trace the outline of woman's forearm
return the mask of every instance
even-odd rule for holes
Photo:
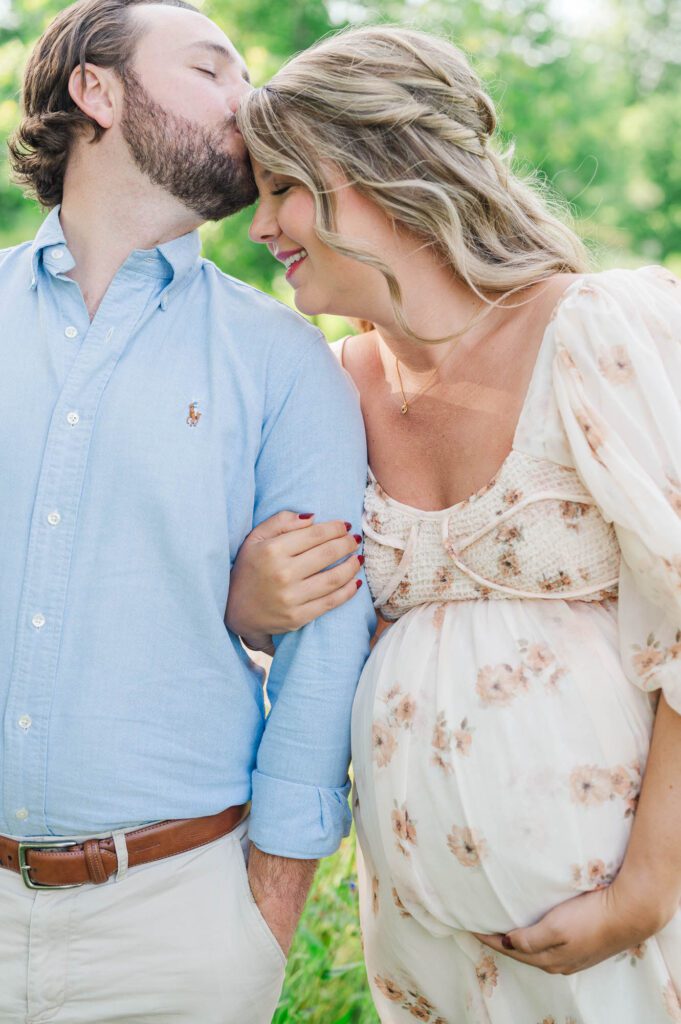
[[[639,802],[628,847],[615,887],[630,894],[638,892],[642,912],[648,911],[662,928],[677,909],[681,895],[681,716],[671,709],[662,695],[658,705],[649,755]]]

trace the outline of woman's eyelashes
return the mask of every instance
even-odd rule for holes
[[[283,195],[290,190],[293,186],[289,184],[279,186],[271,191],[271,195],[275,196],[279,196]]]
[[[208,75],[214,79],[218,76],[215,71],[211,69],[203,67],[197,67],[194,69]]]

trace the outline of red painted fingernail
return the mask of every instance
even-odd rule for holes
[[[349,532],[352,526],[353,525],[349,522],[345,522],[344,524],[347,532]]]
[[[515,950],[511,940],[508,935],[502,935],[501,943],[504,948],[508,950]]]
[[[361,544],[362,540],[362,536],[357,534],[353,534],[353,538],[358,545]]]
[[[359,564],[363,566],[365,559],[365,555],[361,554],[357,556]]]
[[[357,580],[356,583],[356,588],[358,589],[363,585],[363,581],[361,580]]]
[[[307,520],[311,519],[314,515],[314,513],[302,513],[298,515],[298,518],[302,520]]]

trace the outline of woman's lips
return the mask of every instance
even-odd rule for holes
[[[292,264],[286,271],[285,276],[287,281],[289,281],[296,271],[306,260],[308,256],[304,256]]]

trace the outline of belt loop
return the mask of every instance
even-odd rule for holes
[[[120,830],[112,833],[112,836],[116,853],[118,866],[115,878],[116,883],[122,881],[126,876],[128,869],[128,853],[126,837],[124,831]]]

